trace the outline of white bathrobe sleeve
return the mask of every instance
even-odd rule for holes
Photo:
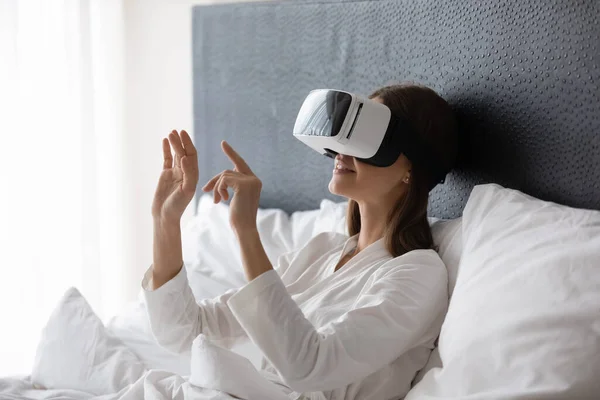
[[[367,376],[390,363],[411,348],[431,339],[434,322],[447,310],[447,273],[441,260],[432,252],[422,252],[417,256],[410,256],[410,263],[376,273],[360,295],[352,309],[333,322],[318,329],[314,327],[288,293],[276,271],[265,272],[232,295],[228,300],[229,307],[252,341],[259,347],[287,385],[297,392],[327,391],[346,386]]]
[[[239,289],[232,289],[213,299],[206,299],[197,303],[189,285],[185,265],[178,274],[159,288],[151,291],[151,268],[146,272],[142,285],[151,330],[159,345],[175,353],[182,353],[190,351],[193,340],[201,333],[215,340],[223,347],[231,347],[237,339],[246,335],[227,305],[227,300]]]
[[[185,264],[176,276],[155,290],[151,290],[152,267],[147,270],[142,281],[142,287],[151,329],[153,334],[159,345],[170,351],[178,354],[190,351],[193,340],[201,333],[205,335],[221,347],[229,348],[234,345],[236,341],[247,336],[226,302],[240,289],[230,289],[218,297],[202,300],[197,303],[189,284]],[[289,264],[289,260],[293,253],[288,253],[280,257],[276,273],[283,273]]]

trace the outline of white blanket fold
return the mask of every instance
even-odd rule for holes
[[[290,400],[281,387],[265,378],[253,365],[249,360],[231,351],[220,347],[212,343],[203,335],[199,335],[194,341],[192,348],[190,384],[199,387],[218,390],[231,394],[240,398],[248,399]]]

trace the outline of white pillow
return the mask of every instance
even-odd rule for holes
[[[240,287],[246,283],[241,261],[239,245],[235,236],[229,225],[229,206],[223,203],[213,204],[213,197],[209,194],[204,194],[199,201],[197,212],[182,229],[182,240],[184,261],[187,267],[189,278],[194,279],[192,272],[199,272],[202,278],[209,275],[217,284],[214,295],[219,295],[229,288]],[[322,206],[320,209],[294,212],[290,217],[281,209],[259,209],[257,215],[257,225],[265,251],[270,261],[275,265],[279,256],[284,253],[301,248],[315,235],[319,232],[316,226],[325,226],[321,219],[327,216]],[[206,297],[207,293],[195,293],[197,299],[202,299]]]
[[[290,221],[292,244],[289,251],[300,249],[313,237],[315,228],[321,214],[321,209],[314,209],[316,210],[298,211],[294,212],[290,217]]]
[[[430,219],[430,224],[434,243],[437,247],[438,254],[445,264],[448,271],[448,293],[451,298],[456,283],[462,250],[463,250],[462,233],[462,218],[455,218],[457,219],[445,220],[440,219],[434,220]]]
[[[195,273],[199,273],[199,281],[209,275],[216,284],[211,293],[199,292],[194,288],[198,287],[206,289],[202,286],[191,285],[197,299],[216,296],[231,288],[243,286],[246,282],[241,260],[239,245],[229,223],[229,206],[223,203],[214,204],[212,195],[205,194],[200,198],[197,213],[182,229],[182,241],[184,262],[191,282],[196,280]],[[293,248],[290,221],[285,211],[274,209],[259,209],[257,215],[257,227],[266,253],[270,261],[275,264],[279,256]]]
[[[145,366],[120,340],[107,334],[101,321],[95,314],[87,302],[75,288],[70,288],[61,299],[42,332],[42,337],[37,349],[31,379],[33,384],[50,389],[73,389],[97,395],[115,393],[138,379],[144,372]]]
[[[346,223],[346,214],[348,206],[348,201],[336,203],[328,199],[323,199],[321,202],[319,211],[314,226],[312,234],[313,237],[323,232],[335,232],[344,234],[348,234]]]
[[[440,398],[469,399],[597,399],[600,388],[600,212],[570,208],[530,197],[514,190],[505,189],[497,185],[484,185],[474,188],[463,214],[463,252],[456,284],[439,340],[439,352],[443,367],[431,370],[407,395],[406,400]]]
[[[168,371],[182,376],[186,376],[190,374],[190,360],[189,353],[185,354],[176,354],[165,349],[156,342],[151,330],[148,318],[145,304],[142,300],[131,304],[120,313],[109,320],[106,326],[107,332],[121,340],[144,364],[147,369],[156,369]]]
[[[451,298],[457,278],[462,250],[462,218],[449,220],[435,219],[431,218],[430,223],[435,244],[439,255],[446,266],[448,273],[448,293]],[[442,366],[438,347],[435,347],[432,352],[425,366],[415,377],[414,384],[419,382],[427,372],[434,368],[441,368]]]

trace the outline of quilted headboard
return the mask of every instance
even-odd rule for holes
[[[461,165],[430,194],[430,216],[445,218],[459,217],[473,185],[484,182],[496,182],[546,200],[579,207],[600,209],[600,1],[522,0],[471,2],[447,0],[364,1],[318,0],[198,6],[193,9],[194,136],[200,155],[201,183],[229,165],[218,145],[224,138],[240,151],[263,182],[261,207],[275,207],[290,211],[317,208],[322,198],[334,198],[327,190],[333,163],[293,138],[291,131],[298,109],[309,90],[323,87],[338,88],[366,94],[381,86],[400,81],[413,81],[432,87],[454,107],[460,121],[463,140]]]

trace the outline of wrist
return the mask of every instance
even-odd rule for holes
[[[180,219],[169,218],[160,216],[153,218],[153,222],[155,230],[168,231],[175,231],[180,229]]]
[[[181,237],[181,231],[178,221],[159,219],[154,220],[153,257],[153,267],[152,271],[153,281],[153,289],[156,289],[174,277],[180,271],[183,264]]]
[[[254,225],[242,226],[233,226],[232,228],[234,232],[238,239],[239,240],[243,238],[250,237],[259,237],[259,233],[256,224],[252,224]]]
[[[261,241],[258,229],[255,227],[237,228],[236,233],[240,247],[246,278],[251,281],[265,272],[274,269],[267,256]]]

